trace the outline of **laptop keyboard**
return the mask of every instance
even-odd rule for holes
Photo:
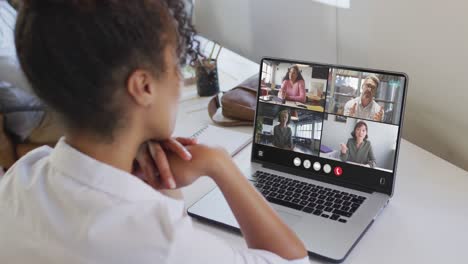
[[[254,173],[254,185],[269,202],[280,205],[339,222],[346,223],[352,216],[366,199],[366,197],[360,196],[337,190],[303,182],[283,177],[269,173],[258,171]]]

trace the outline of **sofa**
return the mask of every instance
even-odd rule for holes
[[[11,135],[5,130],[4,119],[4,115],[0,112],[0,167],[6,169],[10,167],[20,158],[30,151],[36,148],[43,146],[43,144],[35,144],[24,142],[19,142]]]

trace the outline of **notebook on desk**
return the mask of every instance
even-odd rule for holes
[[[206,125],[191,135],[191,137],[198,139],[198,143],[207,145],[212,146],[217,146],[226,149],[233,157],[249,144],[252,142],[252,138],[251,134],[244,133],[224,128],[211,125]]]

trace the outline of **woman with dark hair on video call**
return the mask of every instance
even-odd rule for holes
[[[279,118],[280,124],[276,125],[273,132],[274,133],[273,138],[273,145],[280,148],[287,149],[291,149],[293,148],[292,139],[292,131],[290,127],[288,126],[289,116],[288,110],[284,110],[279,113]]]
[[[367,165],[373,169],[376,165],[376,160],[373,152],[371,143],[368,139],[368,127],[366,123],[360,120],[355,126],[351,134],[352,138],[348,139],[347,144],[340,144],[341,150],[340,155],[340,159],[346,162],[348,161],[362,164]]]
[[[306,102],[306,98],[305,83],[301,73],[298,66],[294,64],[294,66],[288,69],[288,71],[283,79],[282,85],[278,95],[280,98],[292,101],[296,101],[304,103]]]

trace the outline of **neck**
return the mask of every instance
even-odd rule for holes
[[[360,145],[363,141],[363,139],[357,138],[356,137],[356,141],[357,145]]]
[[[108,142],[105,140],[100,139],[90,133],[82,132],[74,133],[66,133],[66,139],[67,143],[79,151],[99,161],[119,169],[130,173],[132,172],[133,162],[136,156],[139,146],[145,141],[141,140],[137,140],[138,136],[131,136],[130,133],[122,133],[119,135],[114,137],[114,140]]]
[[[365,107],[370,103],[372,99],[366,98],[368,97],[363,96],[362,98],[361,96],[361,103],[363,106],[364,107]]]

